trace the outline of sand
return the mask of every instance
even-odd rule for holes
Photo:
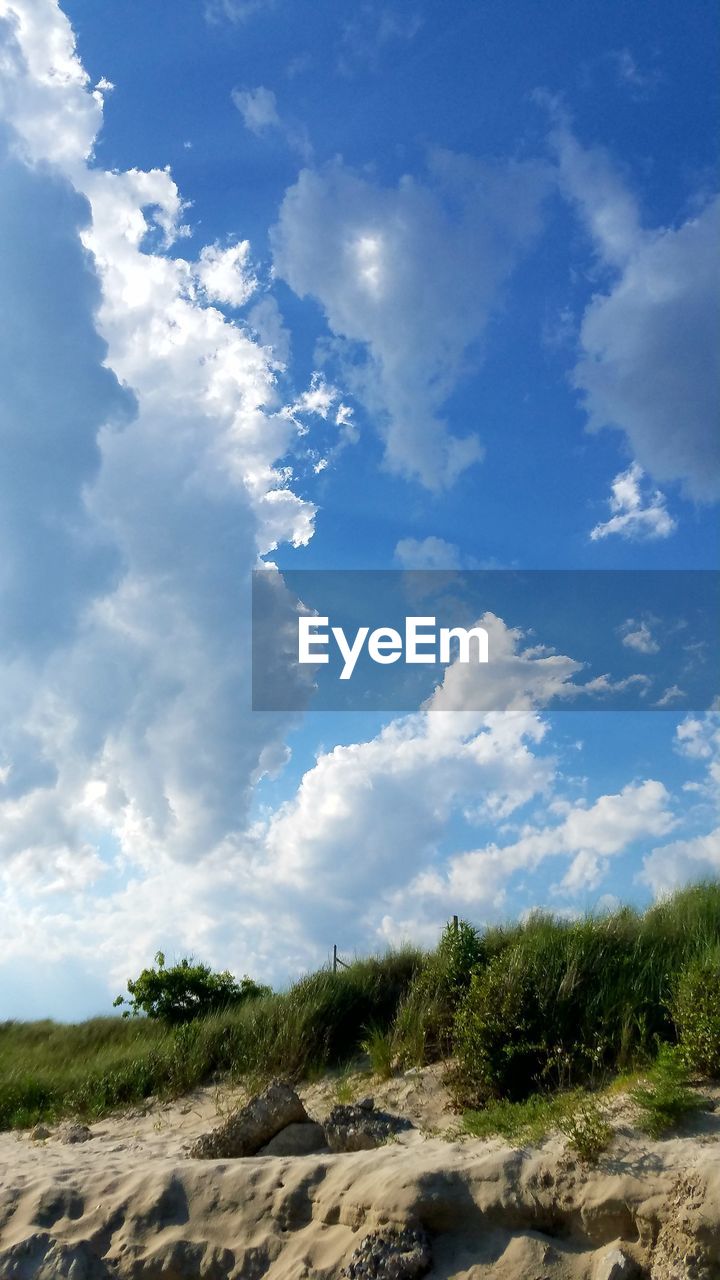
[[[365,1078],[329,1078],[301,1090],[308,1111],[322,1120],[339,1096],[372,1092],[378,1104],[406,1115],[418,1126],[378,1149],[349,1154],[211,1161],[187,1159],[185,1147],[246,1098],[244,1092],[206,1088],[170,1104],[155,1103],[91,1125],[92,1139],[76,1145],[63,1145],[60,1125],[42,1142],[25,1133],[0,1135],[0,1280],[104,1280],[107,1276],[157,1280],[328,1280],[339,1276],[366,1233],[387,1224],[419,1225],[429,1234],[433,1258],[431,1279],[616,1280],[611,1267],[618,1247],[625,1259],[623,1272],[664,1280],[716,1280],[720,1275],[720,1112],[702,1112],[683,1133],[654,1142],[637,1131],[627,1102],[614,1102],[615,1141],[594,1169],[585,1167],[568,1151],[564,1137],[555,1134],[536,1147],[514,1148],[499,1140],[461,1139],[437,1068],[425,1068],[380,1085]]]

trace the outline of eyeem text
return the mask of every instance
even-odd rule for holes
[[[381,627],[373,630],[366,626],[359,627],[351,639],[342,627],[329,625],[329,617],[305,616],[298,617],[298,659],[301,664],[328,664],[331,640],[336,645],[344,664],[340,676],[341,680],[349,680],[366,645],[369,658],[375,663],[386,665],[402,660],[407,664],[448,664],[454,660],[463,663],[485,663],[489,661],[487,632],[485,628],[437,627],[435,616],[414,616],[406,618],[404,636],[397,629]]]

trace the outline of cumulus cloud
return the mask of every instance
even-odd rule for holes
[[[597,542],[615,534],[627,540],[654,540],[670,536],[677,529],[677,522],[667,510],[665,496],[658,490],[652,490],[645,482],[645,475],[641,467],[635,462],[626,470],[618,474],[611,484],[611,497],[607,500],[612,514],[607,521],[596,524],[590,532],[590,539]]]
[[[658,482],[680,481],[686,494],[700,503],[720,499],[720,433],[716,430],[720,403],[716,353],[720,346],[720,262],[716,249],[720,232],[720,196],[707,200],[679,225],[650,229],[643,227],[637,199],[603,150],[582,147],[558,109],[550,138],[558,161],[562,189],[578,211],[612,280],[607,288],[599,289],[587,307],[580,326],[580,355],[572,379],[581,396],[591,431],[610,426],[624,432],[638,464]],[[662,510],[645,522],[645,529],[669,531],[668,518]],[[632,520],[618,529],[632,527]]]
[[[33,171],[7,153],[4,139],[0,139],[0,286],[3,302],[0,318],[0,446],[4,460],[0,472],[0,534],[3,548],[0,575],[0,643],[6,654],[30,651],[39,655],[73,633],[82,608],[93,595],[110,585],[119,567],[111,541],[97,538],[86,506],[85,491],[100,469],[101,457],[97,438],[102,427],[120,428],[135,412],[134,398],[104,363],[107,347],[95,330],[94,313],[100,301],[100,288],[78,234],[89,219],[89,206],[62,177]]]
[[[472,420],[463,435],[452,433],[443,415],[444,404],[475,358],[487,321],[497,307],[502,288],[519,257],[540,228],[540,206],[549,184],[545,168],[538,164],[515,162],[495,164],[437,151],[430,158],[426,182],[405,175],[396,187],[384,187],[337,161],[320,170],[303,169],[296,184],[287,191],[272,235],[275,269],[300,297],[315,297],[322,306],[343,362],[344,377],[382,428],[387,466],[436,490],[450,486],[465,469],[482,458],[483,449]]]
[[[249,717],[249,574],[259,557],[284,541],[303,545],[312,534],[314,508],[290,490],[277,463],[294,443],[298,426],[278,399],[273,355],[206,300],[236,301],[249,287],[245,248],[209,246],[194,264],[171,252],[184,238],[184,202],[167,170],[111,172],[87,163],[102,110],[75,55],[71,28],[52,0],[1,0],[4,55],[3,109],[10,140],[0,266],[14,308],[8,350],[16,364],[3,379],[2,430],[15,475],[4,467],[0,495],[4,540],[0,596],[17,632],[0,653],[0,840],[8,950],[35,946],[51,960],[50,933],[94,966],[100,939],[98,899],[105,901],[108,955],[148,945],[152,906],[167,896],[168,868],[201,860],[245,828],[253,780],[283,764],[284,717]],[[189,896],[174,930],[199,937]],[[178,893],[196,891],[190,872],[178,875]]]
[[[714,820],[707,831],[687,836],[654,848],[644,859],[640,879],[658,896],[668,893],[685,883],[720,874],[720,828],[717,824],[717,816],[720,811],[720,699],[713,706],[701,716],[691,715],[685,717],[677,727],[675,741],[676,750],[689,761],[697,763],[702,771],[699,779],[685,784],[685,792],[698,800],[696,823],[707,825],[708,811]]]
[[[259,286],[250,261],[250,242],[245,240],[223,248],[217,243],[203,247],[194,270],[196,277],[209,301],[238,308],[244,306]]]
[[[410,893],[426,899],[436,897],[447,903],[491,903],[512,874],[520,870],[535,869],[545,860],[556,857],[570,858],[570,865],[560,887],[572,892],[597,887],[604,874],[606,860],[627,850],[635,840],[665,834],[675,823],[665,787],[659,781],[649,780],[626,786],[620,793],[600,796],[592,805],[568,805],[566,814],[559,823],[542,827],[526,826],[517,840],[501,845],[494,843],[450,858],[446,869],[441,872],[420,875],[410,887]]]

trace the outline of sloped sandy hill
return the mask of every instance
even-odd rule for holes
[[[366,1233],[389,1223],[420,1225],[431,1238],[433,1279],[596,1280],[615,1244],[653,1280],[716,1280],[720,1275],[720,1115],[703,1112],[687,1134],[653,1143],[634,1130],[630,1111],[618,1101],[614,1144],[595,1169],[584,1169],[566,1150],[564,1139],[554,1135],[538,1147],[514,1149],[497,1140],[453,1140],[435,1135],[456,1123],[436,1069],[426,1069],[369,1089],[367,1077],[326,1079],[303,1090],[308,1111],[322,1119],[341,1093],[371,1091],[380,1105],[402,1112],[420,1126],[377,1150],[348,1154],[205,1161],[187,1159],[183,1149],[245,1096],[207,1089],[172,1104],[157,1104],[93,1125],[91,1141],[64,1146],[58,1129],[46,1141],[33,1141],[28,1134],[0,1134],[0,1277],[4,1280],[105,1280],[113,1276],[152,1280],[329,1280],[339,1276]]]

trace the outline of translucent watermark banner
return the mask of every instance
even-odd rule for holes
[[[720,695],[720,572],[712,570],[638,571],[525,571],[503,570],[451,571],[322,571],[260,569],[252,575],[252,694],[254,710],[414,711],[420,709],[486,712],[547,706],[553,709],[703,710]]]

